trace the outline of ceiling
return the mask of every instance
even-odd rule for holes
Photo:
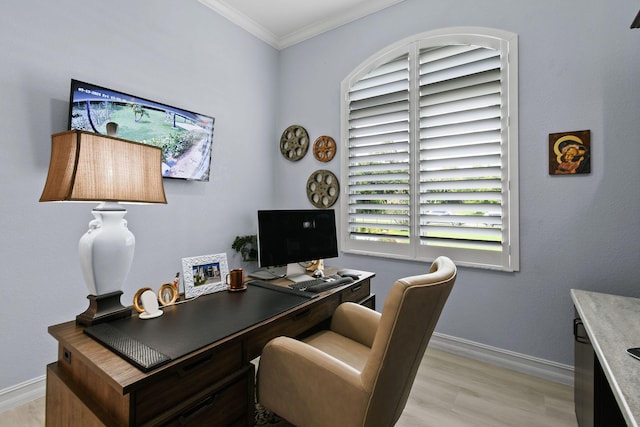
[[[278,49],[283,49],[290,46],[400,2],[404,0],[198,0],[202,3],[269,44]]]

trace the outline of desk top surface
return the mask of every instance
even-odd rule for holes
[[[119,342],[126,342],[126,345],[112,347],[109,341],[103,342],[105,346],[117,352],[124,358],[135,364],[136,356],[140,353],[139,346],[143,346],[167,356],[167,360],[174,360],[270,318],[293,308],[309,300],[307,297],[279,291],[277,287],[270,289],[250,285],[242,292],[223,293],[219,292],[207,297],[195,298],[171,310],[165,310],[160,317],[145,320],[136,315],[108,322],[110,334],[115,336]],[[85,328],[85,332],[100,341],[100,335],[95,336],[91,331],[104,325],[99,324]]]
[[[597,357],[601,365],[628,426],[638,426],[640,421],[640,361],[627,354],[626,349],[633,347],[640,347],[640,299],[572,289],[571,294],[572,299],[586,330]]]
[[[185,359],[185,357],[179,357],[172,362],[149,373],[144,373],[83,332],[84,328],[72,321],[48,327],[49,333],[60,342],[61,346],[70,348],[74,354],[83,359],[89,368],[95,370],[98,375],[115,387],[127,391],[133,384],[148,380],[148,376],[158,371],[162,371]],[[306,311],[307,307],[315,306],[326,301],[332,301],[341,299],[335,294],[352,285],[345,285],[319,294],[317,298],[302,300],[287,307],[279,307],[279,313],[271,314],[269,318],[265,320],[265,316],[235,326],[236,331],[226,331],[221,334],[220,339],[198,350],[193,351],[189,356],[196,355],[203,351],[208,351],[213,344],[217,346],[234,341],[247,335],[251,331],[273,321],[300,311]],[[223,291],[215,294],[200,296],[201,301],[223,299],[228,303],[224,313],[218,312],[225,321],[233,322],[230,313],[234,310],[232,306],[242,300],[247,298],[248,292],[235,293]],[[159,323],[164,323],[170,319],[175,311],[182,311],[182,306],[188,306],[197,302],[193,301],[185,304],[163,307],[165,314],[157,319],[146,320],[141,322],[154,322],[163,318]],[[355,283],[373,278],[376,274],[368,272],[363,272],[362,276]],[[285,286],[290,282],[284,279],[280,279],[272,282]],[[204,327],[215,321],[215,316],[210,316]],[[275,298],[279,301],[286,301],[290,298]],[[204,308],[206,304],[198,303],[197,307]],[[190,332],[197,334],[197,328]],[[154,323],[146,323],[147,327]],[[138,322],[137,315],[134,316]]]

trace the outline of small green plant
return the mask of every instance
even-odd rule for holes
[[[257,248],[257,235],[245,235],[243,236],[236,236],[232,244],[232,249],[238,253],[240,253],[243,261],[256,261],[258,253]]]

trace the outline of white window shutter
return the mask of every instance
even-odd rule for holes
[[[519,267],[517,185],[517,63],[509,63],[510,58],[517,60],[517,38],[511,33],[485,29],[452,29],[427,33],[407,39],[372,57],[343,81],[342,135],[343,139],[342,174],[345,192],[342,198],[342,248],[347,252],[406,259],[431,260],[440,255],[447,255],[460,265],[515,271]]]
[[[408,55],[404,55],[370,72],[351,88],[348,95],[349,112],[348,117],[348,202],[349,220],[348,231],[350,239],[382,242],[392,240],[398,243],[408,243],[410,222],[409,149],[409,70]]]

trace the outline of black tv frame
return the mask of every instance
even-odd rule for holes
[[[199,181],[209,181],[215,118],[150,100],[90,83],[72,79],[71,84],[69,101],[68,130],[76,129],[101,134],[107,134],[106,125],[110,120],[103,117],[100,123],[91,115],[92,103],[110,103],[118,107],[127,106],[131,107],[140,106],[137,114],[132,110],[136,124],[139,113],[141,121],[146,117],[151,117],[150,112],[164,112],[164,122],[172,125],[166,132],[154,135],[154,141],[118,134],[114,135],[120,138],[151,145],[162,146],[163,150],[163,177]],[[174,158],[169,154],[168,143],[180,133],[188,131],[188,137],[195,140],[184,153]],[[194,171],[186,172],[185,167],[193,168],[196,164]],[[140,123],[139,130],[143,127],[145,123]],[[85,110],[80,116],[80,110]]]

